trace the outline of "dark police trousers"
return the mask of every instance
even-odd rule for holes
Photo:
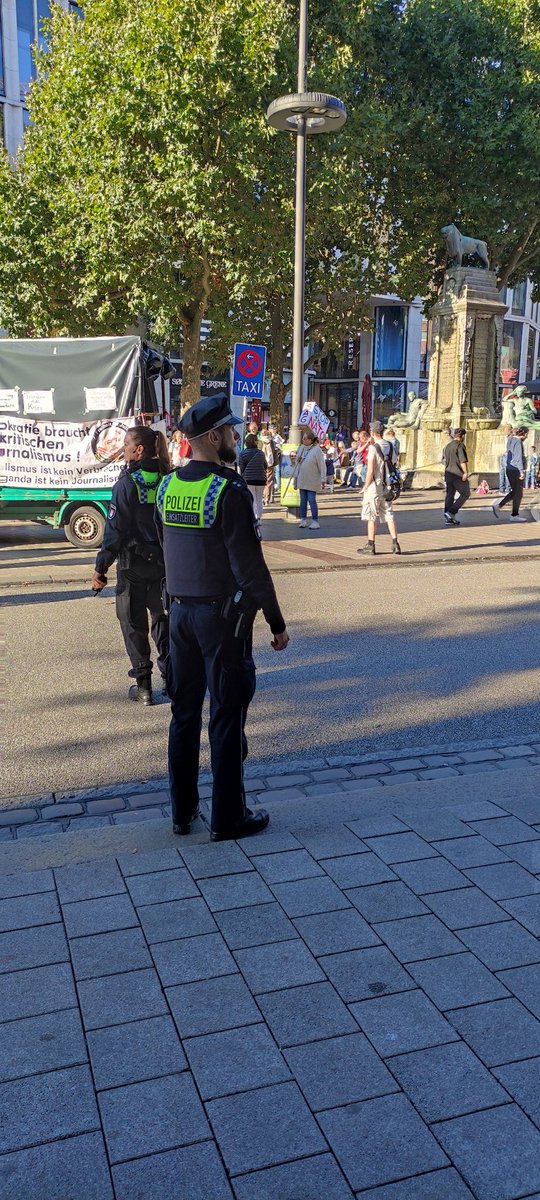
[[[451,472],[445,470],[446,495],[445,500],[444,511],[455,516],[462,506],[470,497],[470,485],[468,480],[464,480]],[[458,499],[455,500],[456,493],[458,493]]]
[[[157,650],[157,665],[161,675],[165,677],[168,652],[168,618],[163,609],[161,586],[163,571],[156,578],[156,568],[151,569],[147,564],[141,564],[141,569],[117,567],[116,612],[121,628],[127,653],[132,665],[130,676],[137,680],[146,678],[151,674],[152,664],[148,628],[148,613],[150,617],[152,638]]]
[[[523,495],[523,481],[520,476],[522,476],[518,468],[506,466],[506,473],[510,487],[510,490],[499,503],[498,507],[502,508],[511,498],[512,502],[512,515],[515,516],[519,515],[519,510]]]
[[[251,636],[245,640],[234,637],[234,627],[221,616],[222,601],[207,602],[186,600],[172,603],[170,613],[170,643],[167,677],[168,692],[172,703],[172,716],[169,734],[169,775],[173,824],[180,824],[188,820],[197,808],[200,740],[203,704],[207,688],[210,696],[209,735],[213,781],[212,804],[212,830],[225,831],[245,814],[245,796],[243,780],[243,763],[247,755],[247,743],[244,730],[248,707],[255,691],[255,666],[252,656]]]

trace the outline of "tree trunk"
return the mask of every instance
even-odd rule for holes
[[[181,407],[182,413],[200,399],[200,383],[203,361],[203,349],[200,338],[202,318],[202,310],[190,319],[186,316],[182,317],[183,344],[182,349],[182,372]]]
[[[210,287],[210,272],[206,247],[201,247],[200,272],[192,281],[192,296],[180,315],[183,334],[181,408],[183,412],[200,399],[200,384],[204,355],[201,339],[202,322],[207,312]]]

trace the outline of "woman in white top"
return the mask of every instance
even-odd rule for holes
[[[296,455],[293,480],[294,487],[299,489],[300,495],[300,517],[299,526],[304,529],[307,525],[307,508],[309,503],[312,518],[309,528],[313,530],[320,528],[318,519],[317,494],[321,492],[326,479],[326,464],[323,452],[314,433],[310,430],[305,430],[302,439],[302,444]]]

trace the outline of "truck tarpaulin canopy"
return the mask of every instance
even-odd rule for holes
[[[54,422],[131,416],[139,405],[141,376],[143,372],[141,339],[136,336],[102,338],[0,339],[0,411],[23,417],[46,417]]]
[[[148,421],[158,410],[154,379],[166,376],[171,364],[135,335],[104,338],[0,339],[0,487],[31,489],[69,489],[95,487],[112,487],[121,468],[125,433],[142,412]]]

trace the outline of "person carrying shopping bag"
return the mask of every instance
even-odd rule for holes
[[[294,467],[293,486],[299,490],[300,496],[300,513],[299,528],[306,528],[308,524],[307,519],[307,509],[309,504],[312,519],[309,528],[315,530],[320,528],[318,517],[317,494],[321,492],[326,480],[326,464],[325,457],[316,437],[312,430],[308,429],[303,434],[302,443],[296,455]]]

